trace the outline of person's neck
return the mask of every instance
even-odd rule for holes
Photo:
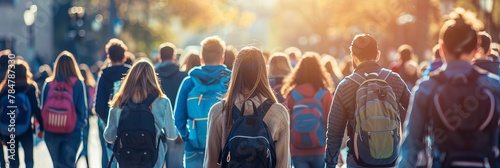
[[[111,66],[115,66],[124,65],[124,63],[122,62],[115,62],[113,63],[112,61]]]

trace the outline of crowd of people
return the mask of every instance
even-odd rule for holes
[[[168,42],[159,45],[157,60],[150,60],[146,57],[135,58],[129,51],[125,43],[118,39],[112,39],[105,45],[106,61],[92,66],[77,63],[72,53],[64,51],[58,55],[53,66],[43,65],[34,75],[27,62],[20,57],[14,58],[8,50],[2,51],[0,59],[0,138],[7,151],[1,150],[0,156],[10,156],[0,160],[1,167],[19,167],[20,161],[17,154],[21,144],[24,151],[24,163],[27,168],[34,167],[34,139],[38,137],[44,140],[55,168],[75,167],[81,157],[88,163],[88,149],[90,116],[96,116],[102,151],[102,167],[183,167],[190,168],[243,167],[316,168],[341,166],[356,167],[500,167],[500,159],[498,155],[500,110],[500,79],[499,44],[492,42],[489,34],[477,28],[478,19],[463,9],[455,9],[440,30],[439,40],[433,50],[433,60],[419,64],[415,61],[412,46],[402,45],[398,48],[399,61],[384,69],[378,62],[382,54],[374,37],[367,34],[357,34],[350,45],[350,59],[338,64],[335,57],[314,52],[302,52],[294,47],[269,54],[255,47],[248,46],[238,50],[216,36],[207,37],[200,44],[201,52],[187,52],[181,58],[175,45]],[[348,148],[347,156],[341,157],[343,148]],[[77,151],[83,141],[83,151]]]

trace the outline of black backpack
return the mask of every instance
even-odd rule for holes
[[[158,96],[149,96],[147,99],[140,103],[134,103],[131,101],[127,102],[122,111],[119,122],[117,132],[117,138],[113,147],[113,153],[116,158],[120,168],[152,168],[155,164],[158,158],[158,150],[160,142],[160,136],[156,142],[156,133],[154,116],[150,108],[151,104]]]
[[[253,103],[254,114],[250,115],[244,116],[245,102],[242,107],[243,112],[239,110],[235,105],[232,110],[233,124],[230,132],[227,138],[225,146],[219,156],[218,163],[223,168],[268,168],[272,168],[276,167],[276,160],[275,145],[267,126],[263,119],[269,109],[275,102],[268,100],[264,101],[257,109]]]
[[[439,72],[430,77],[440,84],[435,88],[434,96],[431,99],[433,105],[429,111],[431,112],[430,117],[433,139],[434,149],[441,153],[440,162],[442,167],[498,167],[495,162],[496,158],[495,153],[498,149],[498,122],[500,118],[495,106],[496,104],[493,93],[488,87],[481,84],[478,79],[481,76],[486,74],[485,70],[473,69],[469,74],[459,74],[447,79],[443,72]]]

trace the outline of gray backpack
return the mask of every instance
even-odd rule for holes
[[[358,84],[359,86],[356,92],[356,103],[354,127],[354,151],[356,159],[359,163],[374,166],[392,166],[395,162],[398,156],[398,148],[401,138],[401,123],[399,115],[397,99],[393,90],[386,80],[392,72],[383,68],[379,73],[367,73],[363,74],[355,73],[347,78]]]

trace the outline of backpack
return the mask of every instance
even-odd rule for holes
[[[494,94],[490,89],[479,82],[478,77],[486,74],[485,70],[479,70],[473,69],[469,74],[458,74],[452,77],[446,77],[443,72],[438,72],[430,77],[440,84],[435,88],[429,113],[432,129],[434,149],[442,154],[441,161],[442,167],[497,167],[496,162],[496,151],[498,151],[498,126],[499,116],[498,111],[495,106],[498,102],[494,98]]]
[[[229,81],[229,77],[226,76],[219,79],[218,83],[207,85],[203,84],[198,78],[192,77],[191,78],[194,84],[193,88],[188,94],[187,102],[188,124],[188,130],[189,132],[188,141],[194,148],[201,149],[205,149],[206,145],[206,141],[208,112],[212,106],[219,101],[219,97],[226,93],[227,89],[226,83]]]
[[[134,103],[131,101],[127,102],[123,108],[118,125],[117,132],[117,138],[115,141],[113,148],[113,154],[121,168],[145,168],[149,167],[151,168],[156,164],[158,157],[160,138],[156,142],[156,130],[154,116],[150,107],[151,105],[158,96],[149,96],[147,99],[140,103]]]
[[[310,149],[324,147],[326,138],[326,131],[322,101],[323,96],[328,92],[324,89],[320,89],[313,97],[308,97],[304,98],[298,91],[294,89],[291,93],[293,98],[296,102],[293,107],[293,111],[291,115],[291,128],[290,132],[291,138],[291,145],[295,147],[301,149]]]
[[[110,98],[111,101],[114,97],[114,95],[116,95],[119,91],[119,90],[121,87],[122,83],[122,79],[119,80],[114,82],[113,83],[113,88]]]
[[[226,143],[219,156],[218,163],[223,168],[272,168],[276,167],[276,154],[274,141],[265,122],[263,120],[267,112],[274,103],[274,102],[268,99],[257,108],[253,103],[253,108],[254,112],[253,115],[244,115],[245,104],[244,102],[240,111],[235,105],[232,110],[233,124],[226,140]]]
[[[71,83],[69,84],[64,81],[57,81],[55,80],[47,84],[51,87],[49,89],[46,100],[41,113],[45,130],[52,133],[61,133],[65,134],[72,133],[75,128],[75,126],[77,119],[76,112],[73,99],[73,87],[77,80],[77,79],[73,77],[69,79]]]
[[[32,117],[31,104],[25,92],[19,92],[12,95],[10,94],[3,96],[0,100],[0,134],[6,136],[12,133],[16,135],[22,135],[26,133],[32,125],[31,120]],[[12,122],[16,123],[14,127],[8,127]]]
[[[401,138],[401,122],[398,110],[398,103],[394,91],[386,81],[389,76],[392,72],[386,69],[382,69],[379,73],[366,73],[363,75],[355,73],[347,78],[353,81],[360,86],[356,91],[356,104],[354,120],[349,123],[354,124],[354,148],[355,158],[358,163],[374,166],[389,167],[393,166],[399,154],[399,145]]]

